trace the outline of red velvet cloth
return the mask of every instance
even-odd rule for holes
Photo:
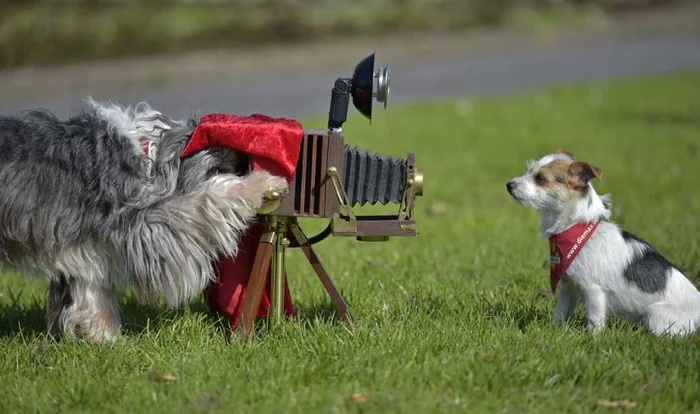
[[[181,154],[183,158],[209,147],[226,147],[249,155],[253,162],[253,170],[265,170],[273,174],[286,178],[290,183],[294,176],[304,133],[302,125],[293,119],[283,118],[275,118],[259,114],[244,116],[214,113],[202,117],[187,146]],[[236,328],[245,298],[247,285],[263,228],[262,223],[257,223],[250,228],[240,241],[238,254],[235,258],[223,257],[216,264],[218,279],[207,287],[204,292],[212,312],[230,318],[232,330]],[[270,302],[270,271],[268,271],[268,283],[261,302],[257,317],[262,318],[269,316]],[[285,315],[294,316],[294,309],[288,285],[285,280]]]
[[[275,175],[285,177],[290,183],[294,175],[304,132],[302,126],[298,121],[287,118],[275,118],[259,114],[247,116],[214,113],[202,117],[188,144],[180,156],[187,157],[193,153],[209,147],[227,147],[252,156],[255,170],[263,169]]]

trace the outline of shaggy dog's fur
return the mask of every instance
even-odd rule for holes
[[[168,306],[175,307],[199,294],[214,276],[213,262],[222,255],[235,256],[239,238],[254,218],[266,191],[286,191],[285,179],[264,173],[240,174],[240,158],[232,150],[217,148],[207,149],[182,160],[180,156],[197,123],[171,120],[143,103],[131,108],[89,100],[88,108],[76,116],[63,120],[45,111],[27,111],[12,117],[0,117],[0,265],[26,273],[43,274],[50,280],[47,314],[49,331],[55,334],[69,334],[95,342],[113,341],[120,331],[118,292],[131,285],[140,301],[148,303],[162,297]],[[141,150],[144,142],[151,148],[150,158]]]

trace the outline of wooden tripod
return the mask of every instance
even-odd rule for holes
[[[272,267],[271,276],[271,318],[274,323],[280,323],[284,317],[285,257],[286,249],[290,242],[288,236],[293,237],[296,241],[314,270],[344,321],[354,323],[355,319],[349,307],[331,279],[306,236],[299,226],[296,217],[267,215],[265,219],[265,226],[260,240],[249,280],[241,314],[241,319],[238,331],[239,336],[243,339],[249,338],[257,315],[267,281],[268,270]]]

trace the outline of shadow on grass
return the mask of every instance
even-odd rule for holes
[[[219,333],[228,338],[231,333],[229,319],[212,314],[207,304],[203,299],[195,300],[185,307],[174,310],[168,309],[162,306],[156,306],[139,304],[133,296],[128,294],[120,299],[120,307],[122,324],[121,333],[128,337],[138,336],[151,331],[157,331],[172,324],[176,320],[184,318],[188,316],[211,321]],[[6,299],[0,303],[0,338],[10,338],[18,336],[28,336],[47,335],[46,318],[45,296],[35,291],[27,293],[23,290],[14,291],[9,288],[5,293]],[[328,299],[305,303],[295,304],[297,320],[305,322],[317,321],[334,326],[344,322],[332,302]],[[255,326],[256,335],[264,335],[268,328],[266,319],[257,320]]]
[[[551,322],[551,312],[550,308],[545,309],[542,305],[543,301],[551,302],[551,297],[538,293],[528,301],[520,297],[509,298],[504,296],[496,297],[488,297],[481,295],[477,297],[477,305],[481,313],[488,316],[502,321],[506,323],[514,323],[520,330],[524,330],[529,326],[533,324],[546,324]]]
[[[175,319],[181,318],[187,315],[204,315],[217,323],[223,334],[228,327],[224,320],[219,321],[212,315],[207,306],[202,300],[195,301],[185,308],[174,310],[168,310],[158,306],[151,306],[139,304],[133,297],[125,297],[120,302],[120,307],[122,323],[122,334],[129,336],[137,336],[149,330],[156,330],[171,323]],[[45,297],[38,297],[35,292],[29,298],[23,290],[15,291],[8,289],[7,294],[9,299],[0,304],[0,338],[41,335],[47,333],[46,318]]]
[[[172,324],[173,320],[181,319],[189,315],[201,315],[214,321],[217,319],[210,311],[207,305],[201,300],[197,300],[192,302],[185,307],[177,309],[167,309],[161,306],[152,306],[140,304],[132,297],[127,297],[120,302],[122,317],[122,333],[127,336],[135,336],[140,335],[150,330],[157,330],[165,326]]]
[[[309,321],[317,320],[334,326],[343,322],[337,310],[331,301],[318,301],[311,303],[302,303],[295,305],[296,315],[296,320]]]
[[[16,291],[8,288],[6,292],[10,301],[4,301],[0,303],[0,338],[10,337],[30,334],[28,335],[42,334],[46,332],[45,305],[44,298],[39,298],[36,294],[32,294],[30,298],[26,298],[27,295],[23,289]]]

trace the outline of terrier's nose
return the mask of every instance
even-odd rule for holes
[[[512,196],[512,192],[515,185],[513,181],[509,181],[506,185],[507,190]]]

